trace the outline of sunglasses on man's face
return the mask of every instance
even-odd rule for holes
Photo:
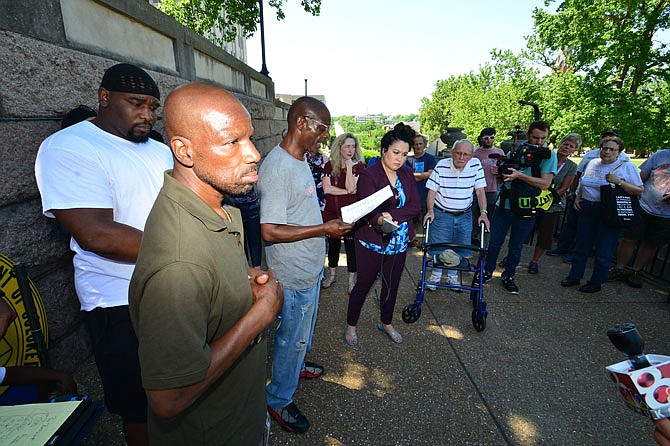
[[[495,139],[495,135],[484,135],[486,136],[482,136],[481,138],[487,140],[493,140]]]

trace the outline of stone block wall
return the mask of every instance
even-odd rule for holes
[[[81,104],[97,109],[97,90],[104,70],[118,62],[132,62],[145,68],[158,83],[163,98],[177,85],[195,80],[218,84],[234,93],[249,110],[255,127],[257,147],[263,156],[277,143],[286,124],[287,105],[274,100],[274,86],[270,80],[141,0],[34,0],[28,3],[0,0],[0,10],[8,12],[0,16],[0,133],[5,138],[0,150],[3,163],[0,181],[0,253],[29,266],[28,271],[45,304],[49,323],[49,343],[53,366],[73,372],[90,354],[74,289],[69,238],[54,220],[43,216],[34,174],[34,162],[40,143],[59,128],[63,114]],[[141,39],[151,39],[152,33],[161,35],[156,44],[164,46],[157,59],[150,52],[142,52],[143,41],[134,38],[133,27],[142,27]],[[79,16],[84,13],[102,15],[108,23],[104,29],[91,25],[96,19]],[[116,39],[111,39],[108,33],[126,30]],[[162,131],[161,117],[155,129]],[[167,52],[164,45],[172,45]]]

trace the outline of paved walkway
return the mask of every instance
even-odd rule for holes
[[[307,359],[323,364],[328,371],[321,379],[302,381],[294,400],[313,424],[309,432],[299,435],[286,433],[273,422],[271,445],[653,445],[651,422],[623,407],[603,367],[624,358],[607,340],[606,330],[620,321],[634,321],[645,339],[647,353],[670,354],[669,306],[667,292],[647,284],[639,291],[620,283],[606,284],[601,293],[587,295],[558,285],[570,268],[555,257],[543,257],[538,275],[528,275],[525,269],[532,249],[526,245],[516,279],[521,294],[509,295],[500,284],[499,271],[484,289],[489,311],[486,331],[476,333],[470,320],[471,306],[466,295],[443,290],[428,294],[419,321],[408,326],[399,319],[403,307],[414,300],[415,284],[421,268],[420,251],[411,248],[397,306],[395,326],[404,336],[405,344],[397,347],[375,328],[378,318],[374,290],[368,298],[359,325],[359,347],[347,347],[342,340],[346,311],[346,268],[340,265],[337,283],[322,293],[313,348]],[[85,444],[92,445],[118,444],[119,435],[103,423]]]
[[[499,271],[484,289],[489,311],[487,329],[479,334],[472,326],[467,295],[445,290],[429,293],[420,320],[408,326],[399,319],[403,307],[414,300],[416,283],[421,269],[420,251],[411,250],[397,305],[395,326],[403,335],[406,343],[397,347],[375,328],[378,317],[374,293],[368,297],[359,325],[359,347],[350,348],[341,341],[346,312],[346,269],[341,266],[335,286],[322,292],[318,323],[310,359],[326,366],[328,372],[321,380],[303,381],[294,399],[313,425],[305,435],[287,434],[274,423],[271,444],[276,445],[598,445],[653,445],[651,423],[623,406],[603,368],[624,359],[605,336],[608,328],[622,321],[635,321],[646,340],[648,352],[670,354],[669,306],[667,292],[647,285],[638,291],[622,283],[607,284],[601,293],[587,295],[558,285],[570,268],[558,258],[544,256],[538,275],[529,275],[525,269],[532,249],[526,245],[516,277],[520,295],[509,295],[500,284]]]

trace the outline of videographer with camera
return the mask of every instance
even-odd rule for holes
[[[546,142],[550,129],[550,124],[545,121],[535,120],[529,126],[527,132],[527,142],[510,151],[506,158],[501,159],[499,165],[499,173],[502,177],[503,181],[493,220],[491,224],[491,233],[484,273],[485,280],[490,279],[496,266],[499,253],[508,231],[511,231],[505,268],[501,276],[502,284],[507,291],[513,294],[518,294],[519,290],[514,281],[514,274],[520,259],[523,244],[533,229],[535,222],[535,213],[538,202],[537,198],[543,190],[548,190],[557,171],[557,154],[546,147]]]

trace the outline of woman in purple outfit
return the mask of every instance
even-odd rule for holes
[[[381,323],[376,325],[393,343],[402,344],[403,338],[392,325],[392,321],[399,283],[403,272],[408,244],[415,236],[413,220],[419,213],[421,208],[421,201],[412,170],[404,164],[416,133],[409,127],[401,123],[383,136],[381,143],[381,156],[379,162],[360,173],[357,187],[359,200],[365,198],[387,186],[391,187],[393,195],[359,222],[354,234],[356,256],[358,268],[358,278],[350,294],[347,316],[347,322],[344,327],[344,341],[348,346],[358,346],[357,325],[363,304],[368,293],[379,275],[381,279],[381,292],[380,297]],[[381,230],[385,218],[399,226],[394,230],[386,233]]]

